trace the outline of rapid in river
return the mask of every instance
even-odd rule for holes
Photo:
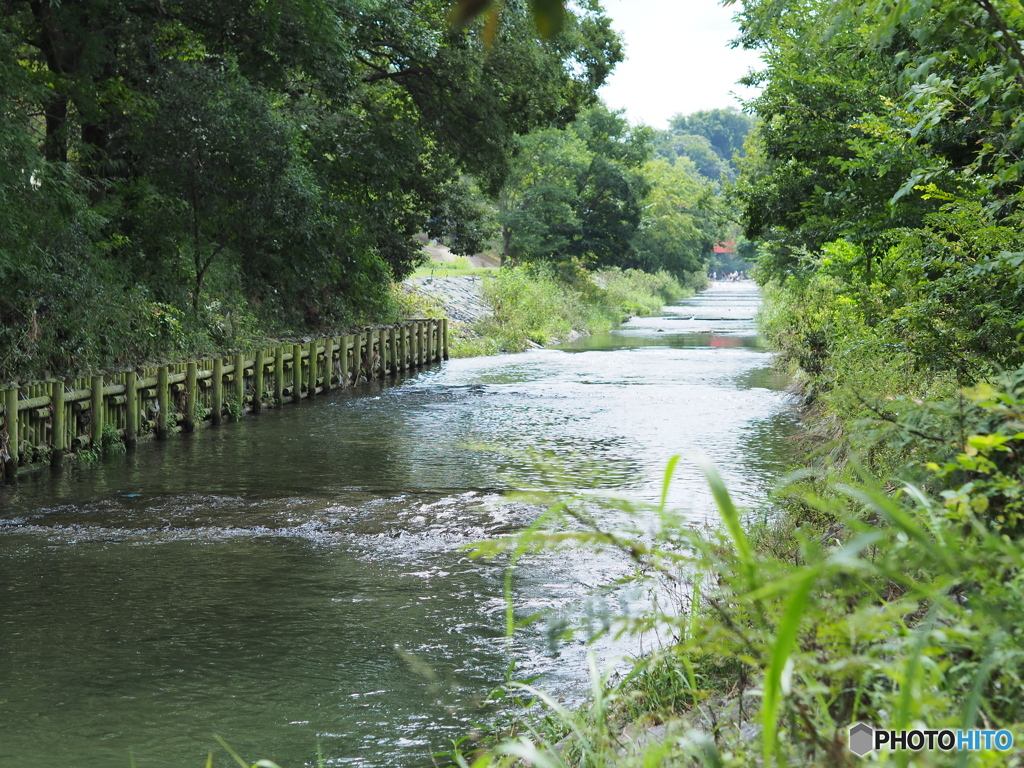
[[[668,458],[700,452],[713,459],[738,502],[754,507],[787,466],[794,414],[752,323],[760,297],[751,283],[720,283],[656,317],[634,319],[610,333],[520,354],[453,360],[384,385],[372,383],[170,440],[86,466],[30,473],[0,494],[0,766],[102,768],[199,768],[212,748],[220,765],[232,764],[212,736],[216,733],[250,761],[266,757],[286,768],[316,764],[319,749],[326,765],[417,768],[489,716],[479,705],[516,657],[520,675],[543,674],[540,685],[573,702],[580,702],[587,671],[582,641],[549,648],[539,624],[505,644],[504,564],[469,559],[464,544],[529,526],[540,508],[528,503],[503,503],[503,493],[521,487],[594,485],[655,499]],[[516,572],[516,612],[570,612],[617,567],[607,556],[580,552],[533,560]],[[696,520],[715,521],[714,505],[698,468],[682,460],[669,498]]]

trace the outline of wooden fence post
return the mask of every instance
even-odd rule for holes
[[[52,383],[51,390],[51,404],[53,411],[53,426],[51,463],[57,466],[61,463],[66,446],[65,421],[65,396],[64,382],[59,380]]]
[[[362,344],[363,356],[362,366],[368,380],[373,379],[373,337],[371,331],[365,331],[359,335]]]
[[[296,343],[293,347],[293,403],[298,404],[302,396],[302,346]]]
[[[184,427],[187,432],[193,432],[196,426],[195,422],[195,418],[197,407],[198,367],[196,361],[190,361],[186,363],[186,412],[184,418]],[[127,377],[125,381],[126,389],[126,394],[129,383]]]
[[[5,420],[9,446],[9,456],[6,474],[9,480],[16,476],[19,459],[18,401],[19,397],[19,390],[17,386],[7,390],[5,394]]]
[[[350,386],[348,361],[349,357],[349,347],[352,336],[344,335],[341,338],[340,365],[341,387],[344,388]]]
[[[309,351],[308,355],[309,363],[308,373],[307,396],[310,399],[314,399],[316,395],[318,373],[317,369],[318,343],[315,339],[308,342],[308,347]]]
[[[157,429],[157,437],[163,439],[167,437],[168,427],[168,413],[170,405],[169,401],[168,380],[168,365],[162,364],[158,367],[157,374],[157,398],[158,402]]]
[[[103,419],[103,375],[96,376],[94,375],[91,380],[91,437],[90,447],[94,450],[98,450],[101,446],[102,441]]]
[[[325,343],[324,382],[324,393],[331,391],[333,372],[334,368],[333,361],[333,345],[334,341],[333,336],[326,338]]]
[[[396,330],[394,326],[391,326],[388,330],[388,340],[389,362],[392,376],[397,375],[398,371],[397,338]]]
[[[241,416],[244,410],[244,401],[245,385],[244,376],[245,374],[244,355],[239,352],[234,356],[234,371],[235,379],[234,396],[237,407],[233,419],[237,421]]]
[[[275,369],[274,373],[275,377],[275,396],[276,404],[279,408],[283,403],[284,379],[284,346],[278,345],[275,351],[275,361],[274,365]]]
[[[220,425],[222,421],[223,399],[223,358],[218,354],[213,361],[213,366],[212,383],[213,387],[212,398],[212,423],[215,425]]]
[[[262,406],[264,383],[264,366],[265,362],[264,351],[261,349],[255,353],[254,370],[254,393],[251,411],[256,414],[261,410]]]

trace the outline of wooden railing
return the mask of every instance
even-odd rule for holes
[[[129,446],[146,435],[161,438],[182,430],[191,431],[206,422],[217,424],[263,408],[279,406],[367,380],[392,375],[448,358],[447,319],[422,319],[299,343],[283,343],[248,354],[241,353],[60,380],[35,381],[0,389],[0,466],[7,481],[15,477],[19,466],[44,462],[59,463],[67,453],[85,450],[100,452],[107,446],[122,441]]]

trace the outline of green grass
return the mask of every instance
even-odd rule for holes
[[[653,275],[634,270],[607,270],[597,273],[570,267],[561,268],[545,265],[526,265],[489,271],[483,285],[484,298],[494,308],[493,316],[468,328],[455,329],[451,346],[452,357],[460,357],[522,351],[533,345],[543,346],[575,336],[588,335],[607,331],[630,315],[655,314],[665,305],[693,293],[693,289],[682,285],[665,272]]]
[[[461,276],[483,276],[495,273],[496,267],[473,267],[466,257],[457,257],[453,262],[446,262],[430,261],[416,269],[410,277],[415,278]]]

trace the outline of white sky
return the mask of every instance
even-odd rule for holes
[[[740,105],[733,93],[748,98],[756,92],[735,82],[750,69],[760,69],[758,53],[729,47],[729,41],[737,36],[737,25],[731,20],[740,4],[724,8],[715,0],[603,0],[608,15],[613,21],[612,27],[624,37],[627,59],[618,65],[607,83],[599,92],[610,109],[625,109],[629,121],[664,130],[669,118],[676,114]]]

